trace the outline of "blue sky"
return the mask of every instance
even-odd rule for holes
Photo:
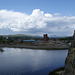
[[[58,12],[62,14],[62,15],[66,15],[65,16],[70,14],[75,15],[74,12],[75,14],[75,0],[0,0],[0,9],[5,9],[17,11],[22,12],[29,14],[32,13],[33,10],[35,9],[39,9],[45,12],[46,13],[47,12],[48,13],[52,13],[52,14],[57,12],[58,14]]]
[[[5,34],[21,34],[19,33],[23,34],[36,35],[41,35],[41,36],[45,33],[49,34],[51,36],[55,35],[60,36],[69,36],[73,34],[73,30],[75,29],[75,20],[74,22],[75,18],[75,0],[0,0],[0,35]]]

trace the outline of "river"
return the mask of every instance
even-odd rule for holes
[[[67,55],[68,51],[69,50],[38,50],[28,49],[14,48],[3,48],[4,52],[0,52],[0,75],[48,75],[49,72],[57,68],[61,67],[65,65],[65,59]]]

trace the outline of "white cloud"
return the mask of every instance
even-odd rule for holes
[[[25,32],[29,34],[31,33],[32,34],[36,34],[40,35],[46,33],[50,34],[51,35],[72,35],[73,33],[74,28],[75,30],[75,16],[53,16],[53,15],[49,13],[45,13],[39,9],[34,9],[36,10],[33,10],[32,14],[28,15],[24,13],[12,11],[6,10],[0,10],[0,27],[1,31],[5,29],[9,29],[15,32]],[[59,15],[59,13],[55,13],[55,15]]]
[[[59,13],[54,13],[55,17],[56,16],[62,15]]]
[[[45,16],[48,17],[52,17],[52,15],[48,13],[46,13]]]

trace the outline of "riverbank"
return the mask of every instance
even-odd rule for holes
[[[69,49],[69,46],[67,45],[56,45],[58,44],[54,45],[50,44],[52,45],[31,45],[19,44],[0,44],[0,47],[4,47],[15,48],[23,48],[32,49],[36,49],[49,50],[60,50],[64,49],[62,50]]]

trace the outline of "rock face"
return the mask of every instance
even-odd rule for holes
[[[75,48],[72,48],[71,51],[69,51],[68,55],[65,62],[65,70],[64,75],[75,75],[74,70],[75,72]]]
[[[75,32],[74,30],[74,35],[73,36],[74,40],[72,41],[71,48],[69,50],[68,55],[65,62],[65,70],[63,75],[75,75]]]

